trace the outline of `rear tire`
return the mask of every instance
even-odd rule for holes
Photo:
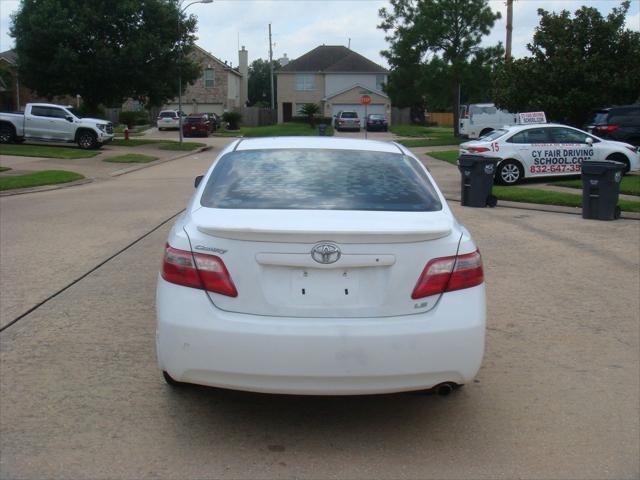
[[[86,130],[79,133],[77,142],[80,148],[84,150],[97,149],[98,145],[96,134],[90,131]]]
[[[0,143],[10,143],[14,142],[16,137],[15,130],[11,125],[3,124],[0,127]]]
[[[627,157],[623,154],[619,153],[615,153],[610,155],[606,158],[606,160],[619,162],[625,164],[625,169],[623,170],[623,174],[627,174],[630,170],[630,162]]]
[[[521,165],[517,161],[513,160],[505,160],[499,164],[496,174],[496,180],[499,184],[504,185],[514,185],[520,182],[524,176],[524,172]]]

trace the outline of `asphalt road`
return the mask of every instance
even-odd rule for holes
[[[154,361],[154,283],[169,225],[162,226],[0,333],[0,478],[617,478],[637,478],[640,474],[640,344],[640,222],[631,220],[611,222],[587,221],[573,215],[506,209],[469,209],[453,206],[458,217],[472,232],[484,256],[489,312],[486,356],[477,380],[446,398],[411,394],[364,397],[308,397],[261,395],[196,387],[174,390],[165,385]],[[2,311],[9,318],[40,301],[182,209],[192,189],[192,178],[205,168],[208,158],[189,158],[140,171],[103,184],[1,199]],[[5,288],[12,292],[6,305]],[[11,264],[5,271],[8,252]]]

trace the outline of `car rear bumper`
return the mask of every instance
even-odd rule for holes
[[[297,318],[248,315],[223,311],[213,306],[203,291],[175,285],[159,278],[157,289],[157,323],[156,340],[159,366],[177,381],[255,392],[320,395],[385,393],[427,389],[444,382],[465,383],[472,379],[480,367],[484,349],[485,327],[485,284],[473,288],[444,294],[435,308],[423,314],[376,318]]]

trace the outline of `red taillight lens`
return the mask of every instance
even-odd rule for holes
[[[473,152],[480,153],[489,151],[490,149],[486,147],[467,147],[466,150]]]
[[[463,118],[468,119],[469,117],[469,112],[465,112],[463,116]]]
[[[608,125],[604,126],[597,126],[596,125],[595,130],[603,132],[611,132],[616,130],[620,128],[620,126],[616,125]]]
[[[434,259],[428,262],[421,275],[416,285],[412,294],[412,299],[418,299],[445,292],[459,290],[479,285],[484,281],[482,262],[480,253],[477,249],[475,252],[468,254]]]
[[[175,249],[166,245],[162,271],[162,278],[169,282],[188,287],[202,289],[232,297],[237,297],[237,290],[223,262],[219,257]]]

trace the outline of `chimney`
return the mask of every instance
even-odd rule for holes
[[[242,75],[240,89],[240,105],[245,106],[248,99],[248,52],[243,45],[242,48],[239,52],[239,64],[238,68],[241,75]]]

